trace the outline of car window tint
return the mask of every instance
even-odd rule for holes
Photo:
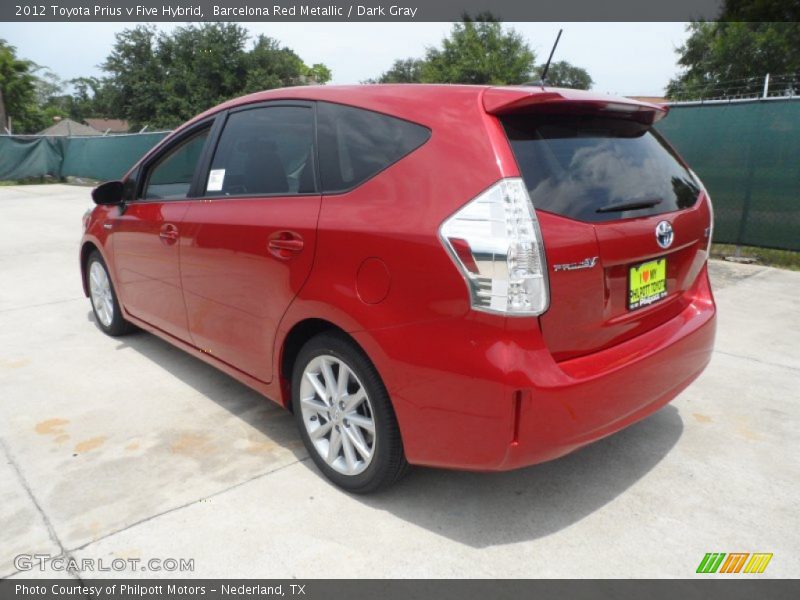
[[[202,153],[204,145],[209,133],[209,128],[205,128],[181,143],[161,158],[150,168],[144,195],[144,199],[161,200],[170,200],[185,199],[188,195],[196,167]]]
[[[689,170],[681,163],[667,144],[648,126],[629,120],[589,116],[535,115],[517,115],[501,119],[535,208],[583,221],[594,222],[649,216],[687,208],[695,204],[700,190]]]
[[[430,138],[430,131],[423,126],[375,112],[337,104],[320,102],[318,106],[318,128],[320,167],[323,190],[327,192],[339,192],[354,188],[422,145]]]
[[[309,107],[276,106],[249,109],[230,114],[220,137],[206,182],[205,196],[267,195],[271,194],[290,195],[315,192],[313,111]]]

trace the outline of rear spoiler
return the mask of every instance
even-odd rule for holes
[[[516,114],[534,111],[549,114],[567,113],[574,114],[592,114],[628,118],[650,126],[665,117],[668,111],[666,106],[646,103],[631,99],[594,94],[578,90],[519,86],[487,88],[483,95],[483,105],[487,113],[498,115]]]

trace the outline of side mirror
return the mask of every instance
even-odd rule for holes
[[[110,181],[104,183],[93,189],[92,194],[93,201],[99,205],[115,205],[122,204],[123,200],[123,183],[120,181]]]

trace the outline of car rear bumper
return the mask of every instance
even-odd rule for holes
[[[661,408],[697,378],[711,359],[716,328],[715,307],[705,268],[694,285],[692,301],[679,315],[644,334],[598,353],[556,363],[544,344],[535,319],[504,319],[500,328],[495,317],[473,314],[468,318],[382,329],[353,334],[373,359],[384,380],[395,407],[408,460],[414,464],[478,470],[508,470],[554,459],[624,428]]]

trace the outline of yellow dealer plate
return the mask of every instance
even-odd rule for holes
[[[667,296],[666,282],[666,259],[662,258],[630,267],[629,274],[629,291],[628,308],[632,310],[649,305]]]

